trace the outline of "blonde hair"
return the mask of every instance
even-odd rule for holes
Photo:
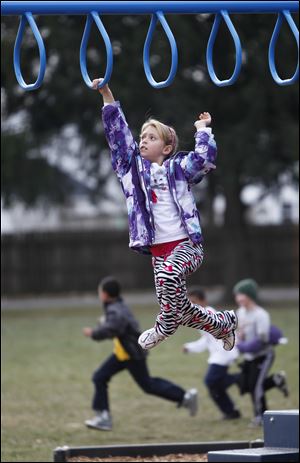
[[[172,147],[172,151],[171,151],[169,156],[173,155],[176,151],[178,146],[178,137],[173,127],[164,124],[156,119],[150,118],[145,122],[141,128],[141,134],[150,126],[154,127],[157,131],[160,138],[161,139],[163,140],[166,145],[171,145]]]

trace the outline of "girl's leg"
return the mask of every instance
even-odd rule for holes
[[[160,307],[162,307],[162,301],[164,289],[164,285],[162,284],[162,280],[160,279],[161,275],[160,273],[161,267],[168,257],[167,255],[162,257],[152,257],[152,263],[154,271],[154,277],[156,293],[158,303]],[[180,315],[182,307],[182,302],[179,294],[186,292],[186,282],[185,278],[182,278],[181,286],[177,287],[175,292],[176,306],[176,318],[180,321]],[[161,308],[160,314],[164,311]]]
[[[160,266],[163,262],[164,261],[164,257],[152,257],[152,263],[154,275],[154,279],[156,294],[159,306],[161,306],[162,294],[162,287],[159,283],[158,278],[158,271]]]
[[[164,338],[173,334],[177,329],[179,325],[177,310],[177,288],[173,285],[171,280],[165,272],[166,264],[166,257],[156,257],[154,260],[154,270],[156,291],[157,297],[160,307],[160,311],[156,318],[155,327],[156,332]]]
[[[196,271],[201,265],[203,258],[203,249],[201,244],[196,245],[188,241],[179,244],[157,269],[156,276],[161,292],[161,310],[156,320],[155,328],[158,333],[166,337],[174,333],[179,324],[206,331],[210,333],[215,337],[220,339],[226,337],[235,327],[235,317],[232,312],[227,311],[219,312],[213,312],[210,310],[191,303],[187,296],[185,282],[186,276]]]
[[[152,262],[154,273],[155,286],[158,302],[161,308],[156,320],[155,327],[145,331],[139,337],[138,342],[143,349],[147,350],[154,347],[176,331],[179,325],[180,317],[178,319],[178,312],[176,308],[176,299],[173,295],[173,289],[171,284],[167,292],[166,289],[169,283],[162,274],[165,266],[164,263],[167,257],[153,257]]]

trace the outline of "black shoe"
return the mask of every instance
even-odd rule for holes
[[[280,371],[279,373],[274,374],[273,378],[277,388],[282,392],[285,397],[287,397],[289,396],[289,392],[286,379],[286,374],[284,371]]]
[[[227,414],[226,413],[223,417],[223,420],[228,420],[237,419],[241,417],[241,415],[239,411],[240,410],[233,410],[231,413]]]

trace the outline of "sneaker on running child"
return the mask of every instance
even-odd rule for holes
[[[275,374],[274,374],[273,378],[277,388],[282,392],[285,397],[288,397],[289,395],[289,390],[287,384],[285,371],[281,371]]]
[[[102,410],[104,411],[99,412],[95,417],[89,420],[86,420],[85,423],[88,428],[110,431],[112,428],[112,421],[110,413],[106,410]]]
[[[197,389],[193,388],[186,391],[182,402],[180,405],[188,409],[190,414],[190,416],[194,416],[197,414],[198,408],[198,393]]]

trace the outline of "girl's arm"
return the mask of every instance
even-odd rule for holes
[[[115,100],[111,91],[107,83],[104,87],[98,89],[98,85],[103,79],[94,79],[92,83],[93,89],[95,90],[99,89],[98,90],[101,95],[102,95],[104,105],[109,104],[111,104],[115,102]]]
[[[106,138],[111,151],[112,165],[119,178],[122,178],[129,170],[131,165],[132,157],[137,151],[137,145],[130,130],[120,105],[120,102],[115,100],[111,91],[107,84],[102,88],[98,89],[99,93],[102,94],[104,106],[102,110],[102,117]],[[103,79],[95,79],[93,82],[93,88],[97,91],[97,85]]]
[[[205,112],[200,114],[199,119],[194,124],[197,130],[195,137],[195,150],[188,153],[180,160],[180,164],[184,172],[186,178],[189,184],[195,184],[200,182],[204,176],[212,170],[216,168],[215,163],[217,153],[217,149],[213,134],[207,126],[211,124],[211,117],[209,113]]]

